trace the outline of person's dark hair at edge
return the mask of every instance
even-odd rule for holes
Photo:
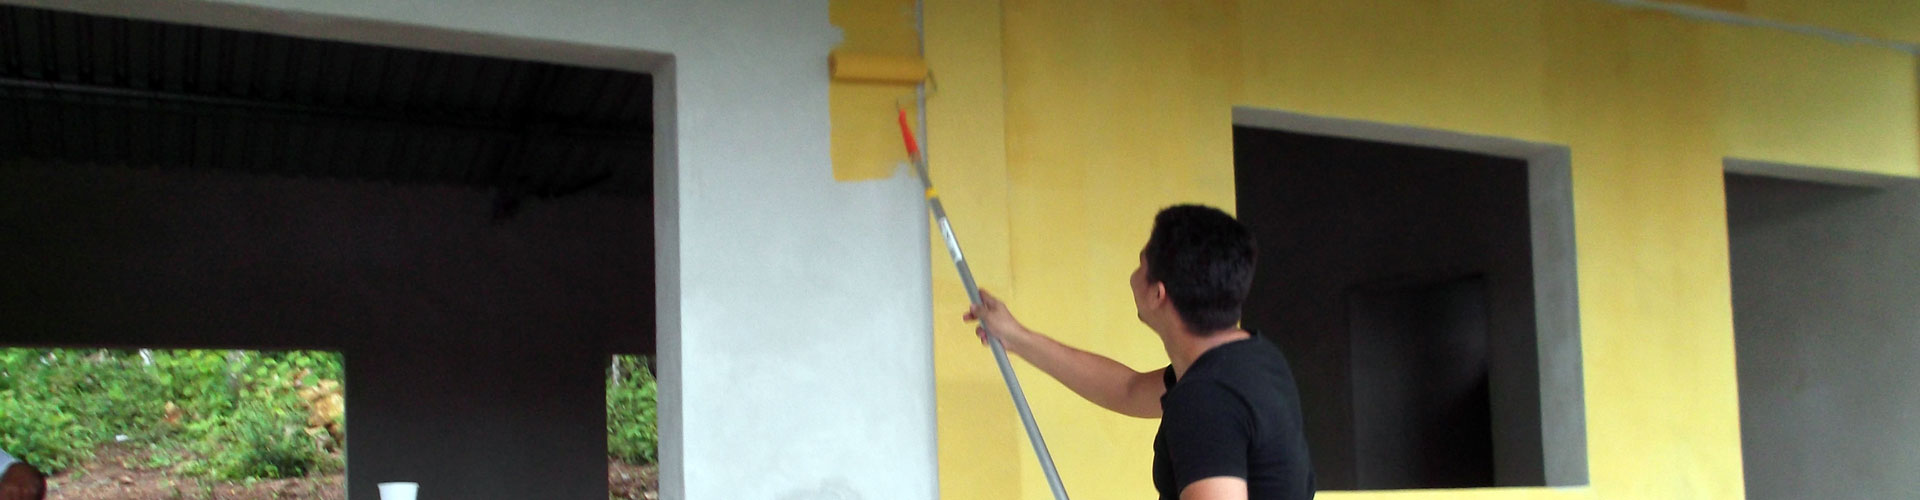
[[[1243,305],[1250,290],[1258,255],[1257,246],[1249,230],[1233,217],[1218,209],[1199,205],[1178,205],[1164,209],[1156,216],[1153,231],[1143,252],[1148,281],[1163,283],[1178,315],[1195,334],[1204,335],[1232,328],[1240,321]]]

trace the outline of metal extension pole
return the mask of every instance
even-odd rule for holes
[[[905,109],[899,110],[899,124],[910,156],[922,182],[930,211],[940,229],[949,254],[957,269],[972,304],[979,305],[982,301],[976,282],[964,257],[941,201],[932,185],[925,155],[918,147],[908,124]],[[1069,500],[1063,484],[1004,347],[1000,341],[989,332],[988,341],[1004,381],[1007,386],[1030,441],[1056,500]]]

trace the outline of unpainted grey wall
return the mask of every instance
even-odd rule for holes
[[[1496,485],[1544,485],[1539,359],[1536,329],[1527,161],[1452,151],[1236,126],[1235,149],[1238,216],[1253,229],[1261,245],[1262,258],[1245,319],[1246,326],[1261,329],[1286,351],[1301,388],[1310,444],[1323,489],[1365,488],[1356,475],[1354,369],[1347,313],[1349,292],[1358,286],[1395,280],[1409,282],[1479,274],[1485,277],[1489,311],[1488,368]]]
[[[1879,499],[1920,497],[1920,409],[1920,298],[1920,184],[1910,180],[1886,183],[1883,187],[1848,187],[1729,174],[1727,196],[1743,456],[1747,495],[1756,500],[1820,498]]]
[[[374,482],[400,480],[422,482],[426,499],[602,498],[606,495],[604,373],[609,353],[650,351],[653,329],[651,205],[648,200],[587,197],[532,203],[514,220],[490,222],[491,195],[473,190],[212,173],[81,167],[0,166],[0,285],[0,344],[343,350],[347,366],[350,495],[375,499]]]

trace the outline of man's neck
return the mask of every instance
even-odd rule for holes
[[[1237,328],[1216,331],[1205,335],[1197,335],[1192,333],[1183,326],[1177,326],[1162,335],[1163,343],[1172,365],[1176,379],[1183,376],[1192,364],[1208,351],[1221,345],[1248,338],[1252,336],[1247,332]]]

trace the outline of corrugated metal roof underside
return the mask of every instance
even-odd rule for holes
[[[645,74],[486,57],[431,52],[5,6],[0,6],[0,160],[228,170],[288,175],[473,186],[537,194],[579,189],[634,196],[650,193],[652,147],[651,78]]]

